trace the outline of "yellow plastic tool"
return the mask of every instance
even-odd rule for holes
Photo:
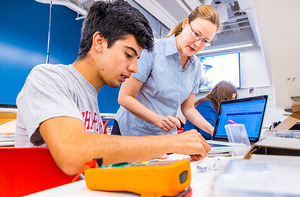
[[[190,166],[190,161],[186,159],[187,160],[171,161],[163,161],[149,162],[145,164],[139,163],[120,163],[107,166],[103,166],[96,168],[90,168],[85,171],[85,178],[87,187],[92,190],[113,191],[127,191],[139,194],[143,197],[149,197],[174,196],[182,192],[190,186],[191,177]]]

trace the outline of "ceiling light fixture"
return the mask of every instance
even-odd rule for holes
[[[223,3],[219,2],[221,1],[217,1],[214,3],[218,6],[216,8],[218,12],[222,23],[227,22],[228,20],[228,16],[227,5]]]
[[[247,43],[249,44],[244,44],[240,45],[232,46],[225,47],[212,49],[204,50],[197,53],[198,54],[210,53],[213,52],[222,51],[234,49],[249,47],[253,46],[253,43]]]
[[[213,0],[200,0],[201,4],[204,5],[211,5],[211,4]]]
[[[76,4],[70,1],[67,0],[34,0],[41,3],[51,4],[49,3],[52,1],[53,6],[54,5],[61,5],[65,6],[78,13],[79,14],[83,15],[81,16],[86,16],[88,12],[86,9],[82,8]]]

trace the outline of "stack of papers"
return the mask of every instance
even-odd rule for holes
[[[14,141],[16,124],[16,120],[12,120],[14,121],[10,121],[1,125],[0,126],[0,141]]]

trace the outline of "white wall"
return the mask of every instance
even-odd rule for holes
[[[244,48],[240,50],[240,54],[241,80],[241,88],[257,87],[261,87],[270,86],[269,78],[267,72],[265,64],[259,47],[257,46],[253,46],[255,47]]]
[[[272,88],[270,85],[268,74],[260,48],[260,47],[256,46],[252,46],[254,47],[245,48],[238,50],[240,53],[241,84],[241,89],[236,90],[238,91],[239,98],[241,98],[259,95],[269,95],[268,102],[266,112],[264,120],[263,127],[269,127],[272,123],[272,122],[285,120],[285,118],[282,111],[276,109],[274,105],[274,101],[272,93]],[[205,96],[207,93],[200,93],[196,96],[196,100]],[[254,92],[250,94],[249,91],[249,87],[254,87]],[[181,111],[179,108],[177,116],[183,116]],[[222,51],[220,53],[233,52],[231,51]]]
[[[262,47],[266,63],[272,83],[275,103],[277,107],[284,109],[288,109],[295,105],[300,106],[300,102],[292,99],[292,97],[296,97],[300,98],[300,90],[299,86],[300,82],[299,49],[300,43],[300,28],[299,24],[300,14],[299,10],[300,2],[299,0],[276,1],[272,0],[252,0],[254,17],[256,22],[256,32],[258,32],[260,43]],[[284,42],[280,42],[280,38],[284,38]],[[298,113],[298,110],[294,111]]]

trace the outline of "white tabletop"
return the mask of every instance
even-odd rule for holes
[[[0,147],[13,147],[15,143],[14,141],[0,141]]]
[[[116,114],[112,113],[100,113],[101,118],[104,119],[114,119],[114,118]]]
[[[119,192],[112,192],[96,191],[90,190],[86,187],[85,180],[80,180],[82,181],[79,181],[61,186],[47,190],[33,194],[27,196],[34,197],[54,197],[52,196],[59,197],[65,197],[69,196],[76,197],[113,197],[125,197],[140,196],[138,195],[133,193]]]
[[[200,161],[191,161],[191,173],[192,175],[191,184],[193,196],[209,197],[213,197],[213,193],[212,188],[214,179],[220,171],[231,159],[230,157],[217,157],[213,158],[206,158]],[[85,180],[81,180],[73,183],[68,184],[47,190],[33,194],[27,196],[34,197],[54,197],[52,196],[58,197],[62,196],[83,197],[81,196],[90,197],[96,196],[99,197],[125,197],[140,196],[134,193],[126,192],[112,192],[96,191],[90,190],[86,187]],[[183,158],[185,157],[180,155],[179,157]],[[174,159],[173,155],[170,159]]]

